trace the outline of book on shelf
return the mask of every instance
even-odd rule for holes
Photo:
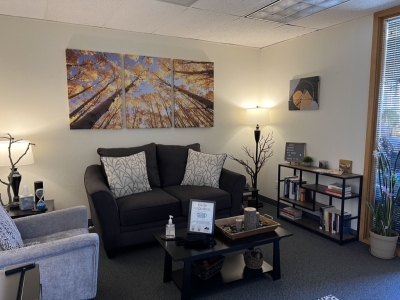
[[[344,174],[345,173],[352,173],[352,161],[350,160],[340,159],[339,162],[339,170],[342,170]]]
[[[325,188],[325,192],[329,194],[330,194],[341,197],[344,195],[345,196],[351,196],[351,192],[346,192],[344,193],[340,191],[334,190],[327,188]]]
[[[283,196],[287,198],[289,198],[290,185],[290,181],[291,179],[295,179],[299,177],[297,176],[288,176],[284,177],[284,187]]]
[[[301,184],[305,184],[306,182],[304,179],[300,184],[300,179],[298,178],[291,178],[293,179],[289,179],[290,184],[289,187],[289,198],[293,200],[300,200],[300,188]]]
[[[334,182],[336,183],[332,183],[328,185],[328,188],[334,190],[342,191],[343,190],[343,186],[342,183]],[[349,185],[345,185],[345,191],[351,191],[351,186]]]
[[[326,205],[328,206],[320,207],[320,222],[319,229],[324,230],[325,230],[325,209],[327,209],[334,206],[328,205]]]
[[[286,213],[282,211],[280,214],[281,216],[292,220],[298,220],[302,218],[302,216],[294,216]]]
[[[282,213],[283,212],[290,215],[297,217],[298,216],[302,216],[302,210],[292,207],[286,207],[282,209]]]

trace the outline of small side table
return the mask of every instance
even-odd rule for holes
[[[259,206],[259,194],[258,196],[259,189],[251,187],[247,187],[249,188],[245,188],[243,192],[243,196],[248,193],[251,193],[251,196],[254,200],[255,198],[255,208],[258,210],[259,207],[263,207],[261,206]],[[249,204],[248,206],[250,206]]]
[[[44,200],[46,204],[47,210],[43,212],[34,212],[31,210],[30,209],[26,210],[20,210],[19,207],[14,208],[10,209],[8,213],[9,215],[12,219],[34,215],[43,213],[51,211],[54,211],[54,200]]]

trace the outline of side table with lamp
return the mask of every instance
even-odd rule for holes
[[[0,179],[0,182],[7,186],[7,191],[9,200],[8,207],[10,208],[19,206],[19,188],[22,178],[21,174],[17,171],[17,166],[32,164],[34,163],[32,148],[31,146],[35,145],[29,141],[25,140],[16,140],[9,134],[5,134],[2,138],[7,140],[3,141],[0,141],[0,166],[4,166],[11,167],[11,171],[8,177],[8,183]],[[12,199],[11,195],[10,188],[12,188],[14,196]],[[3,206],[5,204],[2,202]]]

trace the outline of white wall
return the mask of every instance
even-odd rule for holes
[[[276,102],[270,112],[272,125],[263,129],[267,131],[273,131],[276,142],[274,146],[275,153],[262,176],[265,181],[264,195],[276,199],[276,193],[274,189],[274,182],[277,177],[277,165],[284,160],[285,142],[306,142],[306,154],[314,158],[314,164],[318,165],[318,160],[328,160],[330,169],[337,169],[340,158],[353,161],[353,173],[363,174],[364,152],[368,104],[369,81],[373,17],[369,16],[357,20],[310,34],[279,44],[263,49],[261,56],[261,98]],[[288,111],[289,87],[290,80],[309,76],[320,76],[320,85],[319,110],[313,111]]]
[[[27,185],[33,191],[33,181],[42,180],[47,193],[46,199],[56,199],[56,209],[87,203],[83,182],[83,175],[86,167],[99,161],[96,151],[98,147],[136,146],[151,142],[173,144],[201,143],[203,152],[232,154],[236,157],[247,159],[241,147],[246,146],[254,150],[253,128],[244,125],[244,107],[259,105],[271,106],[270,116],[272,124],[261,128],[264,135],[273,130],[275,140],[274,155],[262,170],[258,182],[262,195],[276,200],[275,181],[277,177],[277,165],[283,162],[286,141],[307,143],[307,154],[317,160],[328,160],[331,168],[337,168],[339,158],[353,160],[353,172],[363,174],[363,168],[372,31],[372,16],[367,17],[310,34],[260,50],[181,39],[164,37],[10,17],[0,16],[0,132],[9,132],[17,138],[29,139],[37,144],[34,150],[35,164],[18,168],[23,176],[22,185]],[[215,128],[201,129],[81,130],[73,131],[69,130],[65,55],[66,48],[210,61],[215,62]],[[289,85],[290,79],[320,75],[320,109],[316,111],[288,111]],[[225,167],[245,174],[243,167],[228,158]],[[0,178],[5,181],[10,169],[0,167]],[[5,186],[0,186],[2,197],[6,196]]]
[[[199,141],[204,152],[242,155],[241,145],[253,145],[252,128],[244,126],[244,103],[259,104],[260,89],[259,72],[260,50],[242,47],[228,46],[189,40],[141,34],[10,17],[0,16],[0,133],[10,133],[16,138],[28,139],[37,144],[34,150],[35,164],[18,168],[23,177],[21,187],[26,184],[33,192],[33,181],[42,180],[46,191],[46,199],[55,199],[56,210],[81,204],[88,205],[83,183],[83,177],[86,166],[100,162],[96,151],[97,147],[117,147],[136,146],[151,142],[170,144],[188,144]],[[65,48],[70,48],[129,54],[210,61],[215,62],[215,124],[213,128],[178,129],[102,130],[77,130],[73,131],[69,130],[65,52]],[[227,168],[244,173],[240,165],[228,159],[225,164]],[[0,167],[0,178],[6,180],[10,170],[6,167]],[[5,186],[0,184],[0,189],[3,199],[7,200]]]

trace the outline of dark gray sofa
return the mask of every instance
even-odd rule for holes
[[[185,228],[187,224],[190,199],[212,200],[216,202],[216,219],[242,214],[242,199],[245,182],[245,176],[226,169],[222,169],[218,188],[203,186],[192,186],[180,185],[184,176],[189,148],[196,151],[200,151],[200,144],[192,144],[187,146],[171,145],[164,145],[152,143],[140,147],[122,148],[99,148],[97,151],[100,156],[117,157],[128,156],[145,150],[147,172],[150,185],[152,190],[115,199],[109,188],[106,177],[101,165],[92,165],[87,168],[84,175],[84,182],[88,198],[92,221],[99,236],[102,244],[109,258],[115,256],[120,248],[147,242],[154,240],[153,233],[164,232],[169,215],[174,215],[173,221],[177,228]]]

